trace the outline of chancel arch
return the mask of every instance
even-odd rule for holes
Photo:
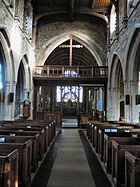
[[[63,119],[64,118],[71,117],[76,117],[80,115],[80,113],[92,114],[92,111],[97,110],[101,113],[106,110],[104,98],[105,90],[103,84],[100,88],[100,85],[96,86],[97,85],[84,85],[83,87],[78,84],[68,84],[62,85],[58,83],[58,84],[52,86],[48,84],[41,86],[36,85],[35,92],[37,100],[34,106],[34,111],[37,111],[35,115],[37,119],[46,119],[47,114],[50,112],[60,112]],[[70,34],[64,34],[62,38],[62,36],[56,37],[52,42],[52,39],[50,43],[46,43],[46,50],[44,55],[42,58],[41,65],[43,61],[44,63],[42,69],[42,75],[46,73],[45,66],[59,66],[69,66],[70,50],[70,39],[72,39],[72,44],[75,48],[73,46],[72,55],[72,61],[71,66],[80,67],[80,66],[89,67],[96,67],[105,65],[106,62],[104,62],[100,53],[102,47],[94,41],[89,41],[90,37],[85,36],[82,40],[82,36],[78,35]],[[70,72],[72,77],[79,75],[74,71]],[[65,76],[70,76],[68,71],[64,72]],[[56,76],[54,71],[52,75]],[[60,98],[58,102],[58,100],[58,94]],[[76,46],[81,46],[77,49]],[[91,42],[93,44],[90,46]],[[80,99],[82,94],[82,99]],[[45,46],[42,47],[45,49]]]
[[[73,33],[67,34],[68,33],[60,35],[56,37],[55,37],[47,42],[46,42],[45,46],[42,47],[43,51],[42,49],[41,54],[40,53],[38,58],[37,56],[38,65],[42,65],[44,64],[46,60],[53,51],[60,45],[70,39],[71,36],[74,40],[75,40],[79,42],[81,45],[85,46],[86,49],[93,55],[96,60],[98,64],[98,65],[102,66],[103,64],[103,59],[102,61],[100,54],[99,56],[99,51],[103,51],[102,50],[101,46],[100,46],[93,41],[93,39],[81,34],[82,35],[75,33],[77,34],[71,34]]]
[[[122,65],[120,60],[118,56],[115,54],[113,58],[111,67],[110,72],[108,84],[108,116],[108,120],[124,120],[125,116],[124,97],[124,78]]]
[[[125,80],[126,78],[126,85],[125,92],[129,94],[130,98],[130,103],[128,107],[128,112],[127,110],[128,116],[127,121],[139,122],[140,114],[140,104],[139,100],[140,90],[140,26],[136,26],[132,32],[130,36],[130,40],[128,44],[127,52],[126,69]]]

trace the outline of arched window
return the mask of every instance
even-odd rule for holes
[[[110,19],[110,39],[113,39],[116,29],[116,13],[115,6],[113,5],[111,10]]]
[[[63,101],[68,102],[70,100],[72,102],[79,102],[77,101],[82,102],[83,100],[83,89],[82,87],[74,86],[57,86],[57,95],[56,93],[57,99],[56,97],[57,102],[61,102],[62,97],[63,99]]]

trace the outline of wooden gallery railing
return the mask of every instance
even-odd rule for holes
[[[81,66],[76,67],[74,66],[68,66],[50,65],[46,65],[42,66],[36,66],[34,69],[34,77],[54,77],[65,78],[63,77],[72,78],[76,77],[79,78],[107,78],[108,74],[108,67],[106,66],[91,67]]]

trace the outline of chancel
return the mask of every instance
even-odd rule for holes
[[[136,187],[140,186],[140,147],[139,143],[140,131],[140,0],[134,0],[52,0],[1,0],[0,3],[0,187],[79,187],[123,187]]]

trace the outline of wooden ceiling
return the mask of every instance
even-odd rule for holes
[[[66,10],[68,12],[74,11],[75,12],[82,11],[91,12],[104,13],[107,9],[107,8],[111,2],[111,0],[33,0],[30,2],[32,2],[35,12],[39,14],[44,13],[48,10],[56,11],[61,10]]]

